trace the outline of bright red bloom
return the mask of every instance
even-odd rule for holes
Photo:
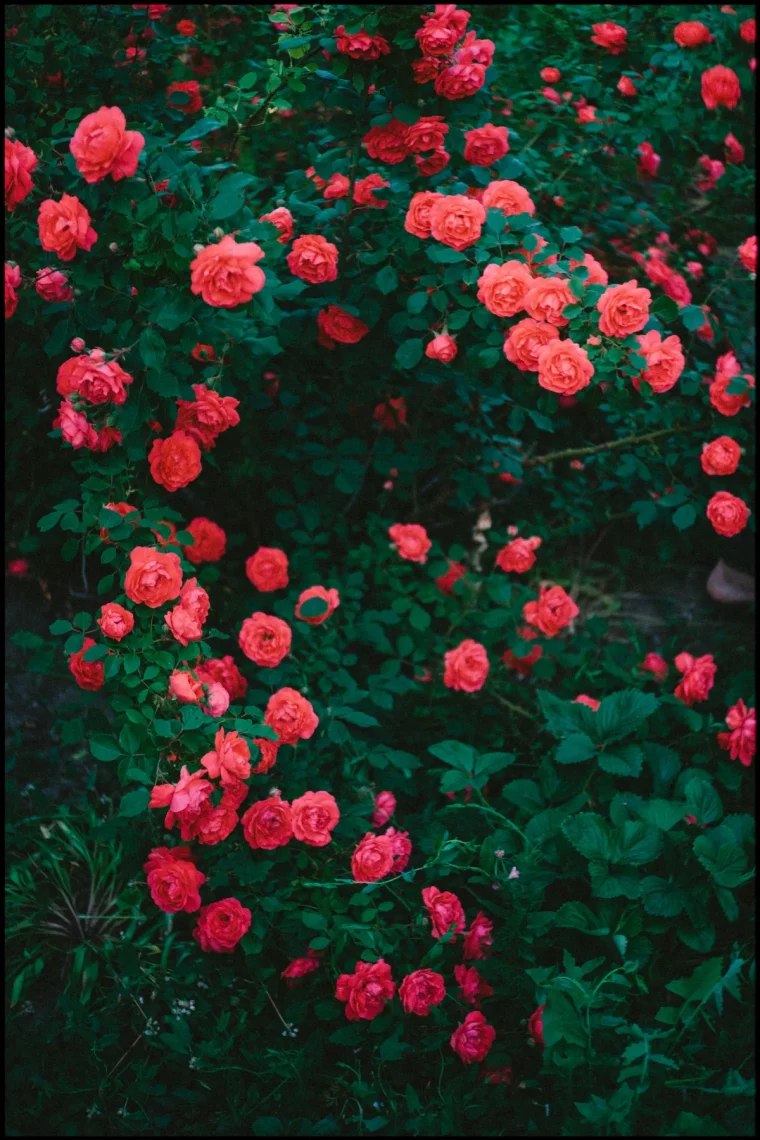
[[[466,1017],[464,1023],[457,1028],[452,1035],[450,1041],[451,1047],[466,1065],[484,1060],[490,1050],[496,1035],[495,1029],[487,1023],[484,1014],[473,1010]]]
[[[674,663],[677,670],[684,675],[675,690],[675,697],[689,707],[706,699],[713,686],[715,674],[717,669],[713,656],[709,654],[695,659],[691,654],[682,653],[675,657]]]
[[[404,978],[399,988],[399,993],[405,1013],[421,1016],[429,1015],[431,1007],[440,1004],[446,995],[445,982],[441,975],[429,969],[421,969],[415,971]]]
[[[435,938],[440,938],[453,926],[455,931],[450,941],[455,942],[457,934],[464,932],[466,923],[463,907],[458,897],[451,892],[445,891],[441,893],[435,885],[422,890],[422,900],[427,909],[432,925],[431,935]]]
[[[393,998],[397,984],[391,979],[391,966],[381,958],[374,963],[357,962],[354,974],[342,974],[337,981],[335,996],[338,1000],[346,1003],[346,1017],[350,1020],[372,1020],[383,1011],[386,1002]]]
[[[739,759],[743,766],[750,766],[756,751],[756,713],[754,707],[748,709],[740,698],[728,711],[726,715],[726,723],[731,731],[718,734],[717,738],[720,747],[724,750],[728,751],[732,760]]]
[[[479,1008],[481,999],[492,996],[494,992],[494,988],[481,977],[476,967],[468,967],[463,964],[459,964],[454,967],[455,978],[460,989],[462,1000],[469,1004]]]
[[[463,960],[479,960],[487,957],[487,948],[491,946],[493,940],[492,936],[493,924],[481,911],[476,916],[472,921],[469,929],[465,935],[463,949]]]

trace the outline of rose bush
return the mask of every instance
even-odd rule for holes
[[[750,10],[620,6],[603,22],[595,6],[291,6],[109,6],[9,6],[6,297],[11,546],[43,580],[66,577],[71,591],[45,638],[18,632],[36,670],[66,674],[73,694],[64,734],[114,808],[94,834],[123,853],[135,922],[122,940],[107,939],[76,1000],[99,986],[95,1107],[113,1129],[250,1131],[256,1134],[353,1134],[355,1124],[386,1134],[631,1133],[751,1132],[745,1034],[732,1031],[753,978],[749,932],[755,714],[747,650],[684,624],[648,636],[618,621],[590,580],[592,559],[667,564],[677,580],[697,547],[727,559],[753,529],[751,308],[755,258]],[[62,1074],[13,1108],[17,1128],[55,1111],[62,1130],[100,1127],[56,1101]],[[12,981],[12,1008],[37,976],[28,958]],[[93,1034],[66,998],[67,1035]],[[229,1114],[198,1124],[199,1105]],[[77,1082],[65,1048],[56,1062]]]

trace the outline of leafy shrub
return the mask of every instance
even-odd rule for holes
[[[56,1017],[18,1045],[12,1078],[35,1087],[12,1111],[20,1133],[51,1117],[60,1131],[293,1134],[747,1134],[748,1009],[755,974],[750,934],[753,821],[747,810],[755,727],[748,645],[676,625],[656,641],[619,622],[590,570],[602,542],[622,570],[664,562],[677,577],[697,549],[730,556],[751,531],[751,366],[753,22],[744,11],[621,5],[602,23],[597,6],[474,7],[472,14],[398,6],[34,6],[9,6],[6,168],[11,571],[66,576],[80,601],[55,618],[48,638],[17,632],[35,671],[68,670],[81,691],[61,729],[115,809],[17,827],[10,876],[12,1017],[30,1016],[45,982],[55,990]],[[54,1080],[35,1057],[39,1038],[57,1052]]]

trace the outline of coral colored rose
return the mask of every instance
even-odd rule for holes
[[[712,496],[707,505],[706,513],[708,519],[717,533],[725,537],[732,537],[744,530],[747,524],[750,512],[745,502],[740,498],[726,491],[719,491]]]
[[[200,110],[203,105],[198,80],[189,80],[191,81],[173,82],[166,90],[166,96],[167,106],[180,111],[186,115],[192,114]],[[186,95],[185,99],[181,101],[171,99],[175,94]]]
[[[336,246],[319,235],[307,234],[296,239],[286,260],[291,274],[311,284],[320,284],[335,280],[338,275],[338,251]]]
[[[389,55],[390,48],[386,39],[379,35],[368,35],[362,26],[361,32],[348,34],[342,24],[335,28],[334,35],[338,52],[347,55],[353,59],[370,61],[378,59],[382,55]]]
[[[229,707],[230,703],[230,695],[221,683],[214,682],[208,686],[208,689],[205,703],[201,704],[202,711],[206,714],[215,717],[222,717]]]
[[[501,265],[493,264],[487,265],[477,282],[478,288],[477,298],[493,314],[500,317],[511,317],[524,309],[525,297],[533,286],[534,280],[527,266],[520,261],[510,260]]]
[[[295,838],[311,846],[322,847],[331,842],[331,833],[339,821],[340,812],[334,797],[326,791],[308,791],[292,801],[291,806],[292,825]]]
[[[659,331],[653,330],[638,337],[639,346],[636,352],[647,360],[646,368],[633,381],[638,390],[641,380],[646,381],[655,393],[663,393],[671,389],[677,382],[685,366],[685,359],[679,337],[675,335],[668,336],[663,340]]]
[[[463,947],[463,960],[478,960],[485,959],[493,940],[492,936],[493,924],[482,912],[478,912],[465,935]]]
[[[293,837],[291,806],[277,795],[254,803],[248,808],[242,817],[242,824],[246,841],[254,849],[272,850],[288,844]]]
[[[573,703],[580,703],[588,707],[594,711],[598,711],[601,701],[586,694],[580,694],[574,699]]]
[[[550,86],[546,86],[542,91],[542,96],[548,101],[556,105],[560,105],[562,102],[562,98],[557,90]]]
[[[393,859],[393,868],[394,872],[399,873],[403,872],[407,865],[412,852],[412,844],[408,837],[408,832],[400,832],[391,827],[385,833],[385,838],[389,839],[391,843],[391,851]]]
[[[612,54],[616,55],[621,53],[627,47],[627,31],[625,27],[606,20],[605,22],[594,24],[592,28],[594,34],[591,38],[591,42],[604,47]]]
[[[295,744],[301,739],[310,739],[320,722],[310,702],[292,688],[284,687],[270,697],[265,710],[265,723],[277,732],[279,744]]]
[[[238,668],[231,655],[218,659],[209,659],[196,667],[196,675],[201,682],[208,685],[219,682],[227,691],[231,701],[243,698],[247,694],[248,683]]]
[[[446,167],[450,160],[450,154],[446,151],[444,147],[439,147],[429,155],[425,157],[419,155],[415,156],[415,163],[419,176],[430,177],[438,173]]]
[[[441,975],[429,969],[420,969],[411,973],[404,978],[399,988],[399,995],[405,1013],[420,1016],[428,1016],[432,1006],[439,1005],[446,995],[446,991],[444,979]]]
[[[448,363],[455,359],[457,352],[457,347],[455,338],[447,334],[439,334],[431,341],[426,345],[425,356],[441,363]]]
[[[591,378],[594,374],[594,368],[589,359],[587,352],[572,340],[550,340],[541,351],[538,358],[538,382],[540,387],[564,396],[572,395],[589,385]]]
[[[509,152],[508,132],[506,127],[498,126],[489,123],[481,127],[465,132],[464,160],[475,166],[489,166],[504,157]]]
[[[17,140],[11,140],[6,137],[4,142],[5,162],[5,207],[11,213],[31,192],[33,188],[33,182],[31,176],[37,165],[38,159],[33,150]]]
[[[353,853],[351,863],[352,876],[355,882],[368,883],[378,881],[393,870],[394,863],[392,842],[387,835],[375,835],[370,832],[365,835]]]
[[[433,206],[445,197],[439,193],[430,191],[425,191],[414,194],[410,201],[403,227],[408,232],[420,238],[427,238],[431,236],[430,214]]]
[[[465,566],[461,563],[449,561],[449,568],[445,574],[438,577],[435,581],[439,591],[445,595],[450,596],[453,594],[453,587],[456,582],[465,576],[466,572]]]
[[[617,84],[617,88],[620,93],[625,96],[630,97],[637,96],[638,90],[630,77],[625,76],[621,76]]]
[[[292,638],[292,631],[286,622],[279,618],[260,612],[256,612],[243,621],[238,640],[241,648],[248,658],[261,667],[274,668],[290,653]]]
[[[160,553],[156,548],[144,547],[134,547],[130,553],[130,566],[126,573],[124,585],[125,593],[130,600],[138,604],[143,604],[153,609],[177,598],[180,594],[182,587],[182,570],[179,556],[174,553]]]
[[[712,655],[708,654],[695,659],[691,654],[682,653],[675,657],[674,663],[676,668],[683,676],[675,691],[676,698],[689,707],[706,699],[713,686],[715,675],[717,668]]]
[[[174,697],[184,703],[197,703],[202,700],[204,693],[202,683],[194,678],[188,671],[174,670],[169,679],[169,695]]]
[[[134,615],[122,606],[116,603],[106,603],[101,608],[100,615],[97,622],[103,634],[119,642],[131,632],[134,626]]]
[[[431,935],[436,939],[442,937],[453,926],[455,931],[450,941],[455,942],[457,934],[464,932],[466,923],[462,904],[456,895],[449,891],[441,892],[434,886],[422,889],[422,900],[428,912],[432,925]]]
[[[66,275],[60,271],[47,267],[37,271],[35,285],[36,293],[45,300],[54,303],[69,302],[73,300],[73,290]]]
[[[681,47],[692,48],[707,43],[712,42],[713,38],[708,28],[703,24],[697,21],[682,21],[675,26],[673,34],[674,41]]]
[[[64,193],[58,203],[52,199],[45,199],[40,206],[38,216],[39,237],[43,250],[56,253],[63,261],[69,261],[74,258],[78,249],[90,250],[98,236],[90,224],[90,215],[78,198]]]
[[[203,450],[213,449],[218,435],[241,422],[237,409],[240,400],[229,396],[222,397],[217,392],[203,384],[192,384],[195,397],[194,401],[176,400],[179,410],[175,426],[175,433],[183,432],[192,437]]]
[[[274,741],[263,738],[253,738],[253,742],[259,749],[260,758],[259,762],[252,770],[252,775],[261,774],[270,770],[275,764],[277,760],[279,748],[279,743]]]
[[[379,404],[374,408],[373,417],[383,431],[394,431],[407,424],[407,411],[404,397],[390,398],[386,403]]]
[[[277,241],[281,244],[288,244],[292,238],[294,233],[294,220],[290,210],[283,206],[275,209],[259,218],[260,222],[270,223],[275,226],[278,231],[278,236]]]
[[[528,1034],[535,1044],[543,1048],[545,1045],[543,1034],[543,1013],[545,1009],[545,1002],[535,1010],[531,1015],[528,1021]]]
[[[697,189],[702,193],[706,193],[712,190],[716,186],[717,182],[725,173],[725,165],[719,160],[715,160],[706,155],[702,155],[699,160],[699,165],[705,176],[697,180],[696,185]]]
[[[292,987],[302,978],[315,971],[320,967],[319,952],[309,948],[307,952],[309,957],[295,959],[282,971],[280,976],[285,979],[288,986]]]
[[[747,708],[743,700],[739,699],[728,711],[726,717],[726,723],[731,731],[717,734],[718,743],[722,750],[728,751],[732,760],[739,759],[743,766],[750,766],[756,752],[756,713],[755,708]]]
[[[144,136],[139,131],[127,131],[125,116],[119,107],[101,106],[98,111],[85,116],[78,125],[70,143],[70,150],[75,160],[77,168],[89,184],[100,182],[110,174],[115,182],[136,173],[139,156],[145,144]]]
[[[435,57],[428,56],[421,59],[417,59],[412,62],[412,69],[414,81],[419,84],[425,84],[435,79],[440,72],[443,66],[443,61]]]
[[[333,200],[347,197],[350,189],[350,181],[346,176],[340,173],[334,173],[330,177],[324,190],[323,195],[324,199],[329,200]]]
[[[200,640],[203,635],[203,623],[197,616],[180,604],[166,614],[164,619],[166,625],[176,640],[185,647],[191,642]]]
[[[326,621],[340,604],[340,598],[337,590],[333,588],[327,589],[318,585],[304,590],[301,594],[295,608],[295,617],[312,625],[319,625]],[[325,602],[327,608],[321,613],[309,616],[303,615],[301,611],[304,604],[315,597]]]
[[[197,478],[202,469],[200,449],[195,439],[184,431],[176,431],[166,439],[154,439],[149,456],[150,473],[155,482],[163,486],[168,492],[174,492],[186,486]]]
[[[530,317],[538,321],[544,321],[557,327],[563,327],[570,321],[562,315],[564,308],[572,304],[577,304],[577,300],[571,290],[567,279],[556,277],[541,277],[533,280],[531,287],[525,294],[523,307]],[[551,341],[547,348],[560,342]]]
[[[239,822],[238,814],[230,805],[222,802],[214,808],[207,802],[191,827],[191,838],[197,838],[198,842],[205,845],[215,845],[227,839]],[[248,789],[243,785],[246,792]]]
[[[587,268],[588,272],[584,282],[585,285],[594,284],[601,284],[607,287],[608,281],[608,275],[606,271],[603,267],[591,254],[587,253],[581,262],[570,261],[570,266],[571,272],[577,268],[583,266]]]
[[[218,243],[204,247],[190,264],[191,278],[191,292],[195,295],[200,295],[208,305],[223,308],[233,308],[248,301],[263,288],[266,282],[264,272],[255,264],[265,256],[260,246],[254,242],[237,243],[233,235],[225,235]]]
[[[440,196],[430,210],[430,230],[432,238],[458,251],[463,250],[474,244],[480,237],[481,229],[486,219],[486,212],[480,203],[463,195],[455,195],[447,197]]]
[[[259,592],[271,592],[284,588],[288,585],[288,558],[282,550],[275,548],[260,547],[256,552],[247,559],[245,567],[246,576]]]
[[[81,649],[76,653],[70,654],[68,666],[79,687],[85,690],[97,691],[105,684],[104,669],[102,661],[87,661],[83,659],[87,650],[97,643],[91,638],[85,637]]]
[[[646,177],[651,178],[655,177],[661,161],[661,156],[655,153],[654,149],[650,142],[643,142],[637,149],[639,159],[637,167],[637,171],[640,177]]]
[[[559,586],[542,586],[538,600],[526,603],[523,608],[523,615],[526,621],[537,628],[547,637],[554,637],[576,617],[580,611],[570,596]]]
[[[451,26],[444,21],[433,18],[428,18],[422,27],[415,33],[415,37],[424,56],[437,58],[450,55],[461,36],[461,32],[455,27]]]
[[[206,562],[215,562],[220,560],[226,552],[226,535],[224,530],[212,521],[204,517],[196,517],[184,529],[193,536],[193,544],[183,547],[184,556],[197,565]]]
[[[375,797],[374,803],[375,809],[371,821],[374,827],[381,827],[388,823],[392,817],[396,809],[397,803],[396,799],[392,792],[388,791],[381,791]]]
[[[490,39],[477,39],[474,30],[467,33],[463,43],[454,55],[454,62],[461,65],[478,64],[487,69],[492,64],[495,51],[495,44]]]
[[[736,376],[718,372],[709,387],[710,404],[722,414],[728,416],[736,415],[744,407],[748,407],[752,404],[749,393],[755,386],[754,378],[748,375]],[[739,380],[747,382],[744,390],[735,394],[727,390],[734,382]]]
[[[704,472],[712,476],[726,476],[734,473],[738,466],[742,452],[740,446],[730,437],[723,435],[712,441],[703,445],[700,461]]]
[[[479,1007],[482,999],[493,995],[494,989],[480,975],[476,967],[468,967],[463,964],[457,964],[454,969],[455,978],[460,989],[461,999],[468,1004]]]
[[[639,287],[637,281],[633,279],[620,285],[610,287],[600,296],[596,307],[600,314],[599,327],[600,331],[607,336],[623,338],[640,331],[648,323],[651,294],[649,290]]]
[[[505,572],[511,572],[524,573],[530,570],[535,563],[536,559],[535,551],[541,546],[543,540],[535,535],[527,539],[517,537],[499,551],[496,557],[496,565]]]
[[[374,191],[390,186],[390,183],[379,174],[375,173],[355,182],[353,194],[353,200],[356,205],[382,209],[389,205],[389,200],[376,197]]]
[[[704,71],[701,77],[701,91],[703,102],[708,109],[714,109],[721,105],[729,109],[735,108],[741,96],[740,84],[736,73],[730,68],[719,65]]]
[[[201,908],[197,924],[192,935],[199,943],[202,950],[223,953],[232,953],[236,945],[247,932],[251,924],[251,911],[240,904],[239,899],[227,898]]]
[[[21,285],[21,269],[17,266],[11,266],[7,263],[4,263],[5,267],[4,275],[5,283],[5,319],[12,317],[17,307],[18,299],[16,291]]]
[[[369,326],[356,317],[335,305],[329,305],[320,311],[317,318],[318,327],[321,333],[334,341],[344,344],[357,344],[369,331]]]
[[[740,35],[743,41],[747,43],[754,43],[756,39],[756,21],[753,17],[742,22],[739,27]]]
[[[183,764],[177,784],[168,783],[154,786],[151,792],[149,807],[153,808],[168,807],[171,814],[189,809],[196,810],[207,800],[212,791],[212,786],[206,778],[207,773],[202,768],[190,773],[187,767]],[[167,820],[167,827],[171,827],[171,821]]]
[[[724,140],[724,144],[726,161],[731,164],[740,164],[744,162],[745,156],[745,150],[741,143],[737,140],[733,134],[729,132]]]
[[[421,117],[417,122],[407,128],[406,143],[408,154],[418,154],[438,149],[444,145],[445,136],[449,129],[441,115]]]
[[[76,393],[85,401],[97,405],[109,402],[119,405],[127,400],[127,386],[133,382],[133,377],[122,369],[116,361],[106,361],[102,359],[102,351],[96,349],[90,354],[83,354],[65,361],[58,369],[56,380],[56,389],[61,396],[68,397]]]
[[[196,27],[195,23],[190,20],[185,19],[178,21],[176,26],[176,30],[178,34],[188,38],[192,38],[195,35]]]
[[[76,411],[68,401],[64,401],[60,405],[58,415],[54,420],[52,426],[61,429],[63,439],[77,449],[84,447],[95,450],[98,438],[97,433],[88,422],[85,415]]]
[[[419,16],[423,22],[434,21],[450,28],[456,32],[458,41],[464,34],[470,18],[470,13],[463,9],[458,9],[455,4],[436,4],[432,13],[426,13]]]
[[[746,239],[738,248],[738,254],[741,262],[745,269],[750,273],[756,273],[757,267],[757,237],[753,235]]]
[[[403,559],[419,563],[427,562],[427,552],[431,549],[432,543],[428,537],[425,528],[417,524],[394,524],[388,531],[389,536],[396,547],[399,556]]]
[[[484,1015],[478,1011],[468,1013],[463,1023],[455,1030],[450,1039],[451,1047],[465,1064],[483,1061],[487,1055],[496,1037],[496,1030],[487,1023]]]
[[[26,577],[30,569],[30,564],[24,559],[13,559],[8,563],[7,568],[9,573],[17,577]]]
[[[530,318],[526,318],[511,327],[504,341],[504,355],[522,371],[537,371],[539,357],[544,347],[550,342],[559,338],[559,330],[555,325]],[[529,274],[529,288],[534,281]]]
[[[362,138],[362,144],[367,150],[369,156],[390,165],[394,165],[403,161],[410,153],[407,144],[408,126],[395,118],[383,126],[372,127]]]
[[[396,988],[391,976],[391,967],[382,958],[373,963],[361,961],[357,963],[353,974],[342,974],[337,981],[335,995],[336,999],[346,1003],[346,1016],[348,1020],[371,1020],[383,1011],[386,1002],[393,998]]]
[[[470,97],[479,91],[485,83],[486,73],[486,67],[478,63],[461,62],[445,68],[436,76],[434,85],[436,94],[451,101]]]
[[[151,850],[143,869],[147,874],[147,884],[154,902],[164,913],[193,912],[201,907],[199,888],[206,880],[206,876],[195,867],[189,847],[158,847]]]
[[[491,181],[484,191],[482,201],[484,207],[499,209],[507,217],[524,213],[532,216],[535,212],[535,206],[528,192],[516,182],[508,180]]]
[[[650,672],[653,676],[654,680],[661,682],[665,679],[669,670],[669,666],[662,656],[653,652],[647,653],[639,668],[639,672]]]

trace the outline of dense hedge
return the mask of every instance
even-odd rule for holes
[[[12,1018],[26,1017],[54,978],[50,1025],[16,1044],[14,1082],[33,1088],[12,1110],[13,1135],[47,1125],[60,1134],[365,1134],[719,1135],[751,1133],[751,817],[748,813],[755,727],[749,646],[680,625],[653,639],[619,623],[592,570],[604,550],[614,582],[662,563],[677,580],[692,559],[730,558],[754,530],[752,475],[754,216],[754,22],[748,8],[635,5],[436,6],[43,5],[7,7],[6,258],[10,574],[65,579],[73,597],[43,636],[15,633],[36,672],[69,672],[76,694],[53,747],[78,745],[94,797],[87,814],[43,819],[40,839],[15,817],[10,875]],[[53,1077],[36,1050],[44,1038],[59,1051]]]

